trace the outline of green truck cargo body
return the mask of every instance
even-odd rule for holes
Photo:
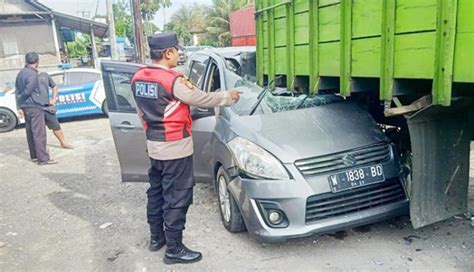
[[[259,86],[286,87],[291,91],[316,94],[320,91],[340,93],[349,99],[364,104],[383,127],[396,127],[398,140],[394,141],[400,150],[402,160],[409,170],[407,186],[410,194],[410,215],[414,228],[421,227],[467,211],[469,174],[470,141],[474,139],[474,0],[256,0],[257,54],[257,79]]]
[[[340,93],[349,97],[352,89],[350,81],[362,78],[377,79],[380,84],[379,90],[381,100],[392,100],[394,80],[401,79],[432,80],[433,104],[450,105],[453,83],[474,83],[474,1],[469,0],[301,0],[257,0],[257,56],[258,78],[260,85],[278,75],[286,75],[286,87],[293,88],[302,82],[307,85],[312,92],[318,92],[320,80],[326,77],[338,77]]]

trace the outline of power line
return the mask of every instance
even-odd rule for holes
[[[96,0],[96,6],[94,18],[97,17],[99,4],[99,0]]]

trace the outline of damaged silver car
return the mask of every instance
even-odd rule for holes
[[[408,213],[408,201],[404,186],[403,171],[394,147],[370,115],[357,105],[333,94],[324,94],[313,96],[302,94],[297,95],[283,90],[270,91],[247,80],[242,69],[240,56],[251,48],[229,50],[212,49],[194,54],[189,61],[188,76],[195,85],[206,92],[213,92],[235,88],[242,92],[241,100],[231,107],[210,109],[193,108],[194,172],[198,181],[214,183],[223,224],[229,232],[248,231],[250,235],[267,242],[281,242],[287,239],[337,231],[394,217]],[[123,181],[147,181],[148,158],[145,151],[145,138],[130,89],[130,78],[140,65],[115,62],[104,62],[102,66],[109,110],[109,117],[121,167]]]

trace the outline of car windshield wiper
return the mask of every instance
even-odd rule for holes
[[[280,76],[271,80],[267,85],[259,94],[257,97],[258,101],[253,105],[249,114],[249,115],[253,115],[253,114],[265,96],[266,94],[270,89],[271,83],[272,85],[274,81],[282,77]]]
[[[300,103],[296,106],[294,110],[299,109],[299,107],[300,107],[304,104],[305,100],[310,96],[308,95],[306,95]]]

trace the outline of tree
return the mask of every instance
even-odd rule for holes
[[[116,37],[127,37],[130,41],[134,41],[134,38],[132,26],[132,18],[129,5],[127,1],[120,1],[113,5],[115,27]]]
[[[68,57],[71,58],[78,58],[89,55],[88,54],[88,52],[87,47],[90,46],[91,42],[90,36],[85,34],[76,34],[76,38],[74,42],[71,42],[67,43],[67,47]]]
[[[141,2],[141,10],[142,18],[146,21],[152,21],[157,11],[161,8],[165,8],[171,6],[171,0],[140,0]]]
[[[193,4],[192,6],[181,5],[179,9],[171,16],[169,23],[166,24],[164,28],[165,31],[175,31],[182,42],[187,45],[192,43],[192,32],[196,32],[205,31],[206,26],[206,22],[207,12],[206,6],[197,4]]]
[[[230,24],[229,17],[229,13],[236,10],[249,6],[254,5],[254,0],[213,0],[213,4],[209,12],[207,31],[210,35],[210,39],[216,39],[218,46],[229,46],[231,43]]]
[[[146,37],[153,35],[157,30],[158,32],[158,28],[153,22],[149,22],[145,21],[143,25],[145,34],[145,38]]]
[[[129,6],[129,1],[125,0],[121,0],[113,4],[113,7],[115,26],[116,37],[126,37],[132,42],[134,41],[133,28],[133,22],[131,14],[131,10]],[[159,29],[154,23],[149,21],[145,18],[142,18],[145,20],[143,24],[145,37],[151,35]],[[151,9],[149,5],[150,4],[142,3],[142,7],[145,6],[147,9],[146,13],[147,18],[152,17]],[[142,9],[142,16],[144,14]]]

